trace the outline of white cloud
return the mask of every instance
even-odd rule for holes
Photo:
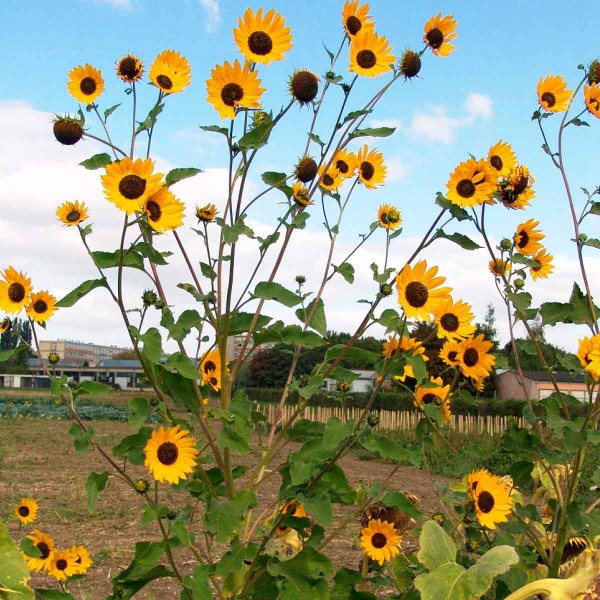
[[[96,2],[103,3],[118,9],[123,10],[133,10],[136,6],[136,0],[96,0]]]
[[[205,23],[205,31],[209,33],[214,32],[218,27],[221,20],[219,0],[199,0],[200,4],[204,11],[206,20]]]
[[[468,113],[474,118],[480,117],[486,119],[493,117],[493,111],[492,107],[493,103],[492,99],[488,96],[477,93],[470,93],[467,98],[464,105]]]
[[[395,128],[398,132],[404,128],[402,123],[399,119],[395,119],[389,118],[391,119],[373,119],[369,121],[369,126],[374,128],[385,127],[390,127]]]

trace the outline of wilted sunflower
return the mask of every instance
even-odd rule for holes
[[[197,463],[198,451],[195,446],[195,439],[189,435],[189,431],[180,429],[179,424],[165,430],[162,425],[159,430],[153,432],[144,449],[145,457],[145,465],[156,480],[160,482],[166,481],[177,485],[180,479],[187,479],[187,474],[192,473]]]
[[[497,277],[506,276],[511,267],[510,261],[498,258],[494,258],[489,262],[488,266],[491,273]]]
[[[583,367],[592,377],[596,381],[600,380],[600,333],[590,338],[587,336],[579,340],[579,343],[577,355]]]
[[[434,55],[448,57],[455,48],[455,46],[449,43],[456,38],[457,32],[455,31],[457,23],[452,16],[448,16],[442,17],[441,12],[437,15],[429,19],[425,25],[424,29],[425,33],[423,39],[426,45],[430,47]]]
[[[14,508],[14,514],[22,524],[32,523],[36,520],[38,509],[38,504],[34,499],[30,498],[22,498],[19,502]]]
[[[485,467],[480,469],[474,470],[468,475],[467,480],[467,492],[470,499],[474,501],[475,495],[475,491],[477,484],[481,478],[485,475],[490,475],[490,473]]]
[[[77,574],[82,574],[86,573],[93,563],[93,562],[87,549],[83,545],[77,546],[75,545],[71,547],[70,551],[74,558],[74,561],[76,565]]]
[[[12,323],[11,319],[7,317],[6,317],[0,321],[0,334],[5,333],[11,329]]]
[[[600,118],[600,84],[596,83],[590,86],[584,84],[584,97],[586,106],[588,111],[593,114],[596,118]]]
[[[49,563],[48,568],[48,573],[58,581],[62,581],[70,577],[79,573],[77,564],[75,561],[75,557],[70,550],[60,551],[62,550],[55,550]]]
[[[7,313],[17,313],[29,303],[32,289],[31,280],[22,273],[17,271],[10,265],[4,272],[0,272],[2,279],[0,279],[0,309]]]
[[[532,187],[535,180],[525,165],[519,165],[510,170],[509,177],[499,182],[499,195],[502,202],[507,208],[516,209],[523,209],[529,206],[529,201],[535,197],[535,193]]]
[[[50,564],[55,547],[53,539],[49,536],[34,528],[34,534],[26,536],[40,552],[42,556],[36,557],[27,557],[27,566],[31,571],[39,572],[40,570],[47,571]]]
[[[481,525],[490,529],[496,529],[496,523],[506,522],[512,509],[513,499],[510,494],[512,489],[506,484],[500,481],[499,477],[485,472],[479,479],[474,490],[474,501],[476,516]]]
[[[121,80],[127,83],[133,83],[141,79],[144,70],[141,61],[134,55],[129,54],[121,58],[120,58],[116,65],[116,74]]]
[[[466,338],[475,331],[475,327],[472,323],[474,317],[470,310],[471,306],[461,301],[453,302],[452,298],[448,298],[441,302],[433,312],[433,316],[437,327],[437,337],[452,340],[458,340]]]
[[[170,94],[179,93],[189,85],[191,81],[191,68],[187,59],[178,52],[171,50],[164,50],[155,59],[150,68],[149,75],[150,80],[165,94]]]
[[[555,113],[562,112],[568,109],[573,96],[572,90],[567,89],[567,82],[560,76],[550,75],[544,78],[540,78],[537,87],[538,100],[541,107],[547,111]]]
[[[506,177],[512,168],[516,166],[517,162],[517,159],[510,145],[502,140],[499,140],[496,144],[489,149],[487,160],[488,163],[496,177]]]
[[[426,261],[422,260],[413,267],[407,264],[396,277],[396,283],[398,294],[398,301],[402,307],[408,319],[428,320],[431,313],[436,309],[440,302],[449,297],[452,288],[440,287],[445,281],[445,277],[436,277],[438,269],[437,265],[428,270]]]
[[[307,517],[307,514],[303,504],[295,500],[288,500],[281,509],[281,514],[299,518]],[[276,535],[280,537],[285,535],[292,529],[287,526],[278,525],[275,530]]]
[[[493,347],[493,343],[485,340],[483,334],[469,338],[459,343],[460,349],[459,357],[461,370],[464,376],[476,379],[482,379],[489,376],[495,362],[495,356],[488,351]]]
[[[403,53],[399,62],[399,69],[402,75],[407,79],[413,78],[420,72],[422,64],[419,54],[410,49],[406,49]]]
[[[215,205],[210,203],[202,207],[197,206],[195,212],[198,219],[203,222],[207,223],[213,221],[218,213]]]
[[[359,151],[357,155],[357,161],[359,181],[365,185],[368,189],[376,189],[379,185],[383,185],[387,172],[387,168],[384,164],[383,159],[383,154],[374,149],[370,151],[367,145],[364,145]]]
[[[382,347],[382,353],[384,357],[391,358],[399,352],[408,353],[412,356],[417,356],[421,355],[424,361],[428,361],[430,359],[424,354],[425,348],[421,341],[409,337],[403,336],[399,339],[395,336],[389,336],[389,342],[383,342]],[[414,371],[412,365],[406,364],[402,374],[394,376],[394,380],[404,382],[407,377],[414,378]]]
[[[317,171],[320,178],[319,185],[323,188],[335,192],[343,184],[343,178],[337,169],[332,164],[328,169],[326,164],[322,164]]]
[[[515,247],[516,250],[525,256],[531,256],[543,248],[542,244],[539,242],[546,236],[541,231],[535,228],[539,225],[539,221],[530,218],[529,220],[517,226],[517,230],[514,237]]]
[[[351,38],[363,30],[371,30],[374,28],[375,24],[372,18],[369,14],[370,7],[369,4],[364,4],[359,6],[359,0],[347,0],[344,5],[342,13],[342,24],[349,38]]]
[[[53,133],[57,141],[62,144],[68,146],[73,145],[80,141],[84,134],[83,124],[81,119],[68,116],[57,116],[53,119]]]
[[[75,201],[73,202],[68,201],[57,207],[56,214],[57,218],[66,226],[75,226],[79,224],[83,221],[88,218],[87,208],[84,202]]]
[[[143,211],[146,215],[150,226],[159,233],[163,233],[175,229],[183,224],[184,212],[185,207],[183,203],[176,198],[167,187],[162,187],[145,201]]]
[[[70,94],[78,101],[89,105],[95,101],[102,93],[104,89],[104,81],[101,75],[101,71],[86,63],[86,66],[77,66],[68,73],[69,79],[67,86]]]
[[[27,315],[37,323],[44,323],[50,318],[57,309],[56,305],[57,299],[46,291],[41,291],[36,293],[32,293],[30,302],[26,309]]]
[[[208,95],[207,100],[218,111],[221,118],[234,119],[236,107],[249,108],[260,108],[259,100],[265,89],[260,87],[261,82],[256,71],[251,71],[249,63],[245,62],[243,68],[237,58],[232,65],[226,61],[222,66],[218,65],[211,71],[211,79],[206,80],[206,86]]]
[[[453,203],[464,208],[471,208],[475,206],[479,206],[491,200],[493,195],[497,188],[496,183],[497,177],[489,166],[487,162],[482,159],[478,161],[474,159],[470,159],[459,164],[456,168],[454,172],[450,174],[448,183],[446,185],[448,191],[447,198]]]
[[[238,17],[238,26],[234,31],[234,40],[240,51],[248,61],[257,63],[268,64],[275,61],[283,60],[285,53],[291,49],[292,41],[291,28],[285,26],[285,19],[278,13],[271,9],[263,15],[263,9],[259,8],[255,16],[253,9],[247,9],[242,17]]]
[[[318,94],[318,88],[320,79],[313,73],[307,69],[299,69],[301,70],[296,70],[289,80],[289,89],[293,98],[301,104],[306,104],[312,102]]]
[[[295,176],[303,183],[308,183],[316,177],[318,173],[318,166],[316,162],[312,157],[308,156],[303,156],[299,161],[295,168]]]
[[[373,77],[391,71],[394,63],[397,57],[392,54],[392,48],[388,41],[384,36],[380,35],[369,29],[365,29],[354,36],[351,40],[349,62],[349,70],[361,76]]]
[[[530,267],[530,274],[534,280],[541,278],[547,278],[550,273],[554,270],[554,266],[552,263],[553,256],[547,253],[546,249],[542,248],[531,257],[534,261],[540,263],[540,266]]]
[[[459,354],[460,350],[459,343],[455,341],[451,340],[446,340],[441,349],[439,353],[439,357],[443,362],[452,367],[456,367],[460,365],[460,361]]]
[[[402,538],[397,533],[393,524],[379,519],[369,520],[368,526],[362,529],[361,534],[360,543],[365,555],[370,559],[377,562],[381,565],[385,562],[394,558],[400,553],[399,546]]]
[[[350,178],[354,176],[357,166],[357,156],[353,153],[345,149],[341,150],[334,156],[332,164],[335,169],[337,169],[340,174],[343,178]]]
[[[216,348],[204,354],[199,365],[199,369],[204,383],[209,385],[217,392],[221,389],[222,375],[222,368],[219,350]]]
[[[140,211],[146,200],[161,188],[163,175],[159,173],[153,173],[154,163],[150,158],[143,160],[139,158],[134,161],[127,157],[119,162],[110,163],[106,168],[106,174],[102,176],[103,188],[107,199],[129,215],[136,211]]]
[[[313,203],[310,198],[308,189],[300,182],[294,182],[292,186],[292,190],[294,201],[300,205],[305,206],[312,205]]]
[[[394,230],[402,224],[402,219],[399,210],[391,205],[387,204],[383,204],[379,206],[378,213],[378,221],[381,227],[390,230]]]

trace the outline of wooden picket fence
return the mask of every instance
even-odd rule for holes
[[[508,426],[509,417],[499,416],[481,416],[453,415],[449,424],[450,429],[467,434],[480,434],[501,435]],[[389,431],[394,430],[414,430],[422,415],[417,411],[394,411],[383,410],[374,412],[379,416],[379,424],[374,429]],[[343,422],[349,419],[358,420],[362,411],[358,408],[352,408],[308,406],[301,411],[299,417],[323,423],[334,417]],[[278,405],[270,404],[257,404],[255,409],[266,415],[268,423],[273,423],[277,419],[277,423],[284,423],[288,421],[297,409],[292,405],[285,405],[280,415]],[[525,427],[526,423],[524,418],[511,417],[521,427]]]

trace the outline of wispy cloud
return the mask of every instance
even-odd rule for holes
[[[132,10],[136,7],[136,0],[97,0],[95,1],[101,4],[106,4],[113,7],[118,9],[127,11]]]
[[[199,0],[201,6],[205,13],[205,18],[206,18],[204,26],[206,32],[210,33],[217,30],[221,20],[219,0]]]

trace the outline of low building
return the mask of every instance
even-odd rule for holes
[[[547,373],[543,371],[524,371],[523,375],[525,388],[524,390],[517,372],[512,370],[496,374],[497,397],[503,399],[516,399],[525,400],[527,396],[532,400],[543,400],[556,391]],[[572,396],[579,400],[584,400],[587,388],[584,375],[575,376],[568,372],[554,372],[553,376],[561,392]]]
[[[132,352],[131,348],[101,345],[70,340],[40,340],[39,346],[42,356],[46,357],[51,353],[57,353],[61,361],[80,365],[95,366],[102,361],[113,359],[114,356],[124,352]]]
[[[377,378],[377,372],[372,370],[351,370],[359,376],[352,382],[350,392],[368,392],[375,386]],[[325,379],[324,389],[327,391],[335,391],[338,381],[331,379]]]

